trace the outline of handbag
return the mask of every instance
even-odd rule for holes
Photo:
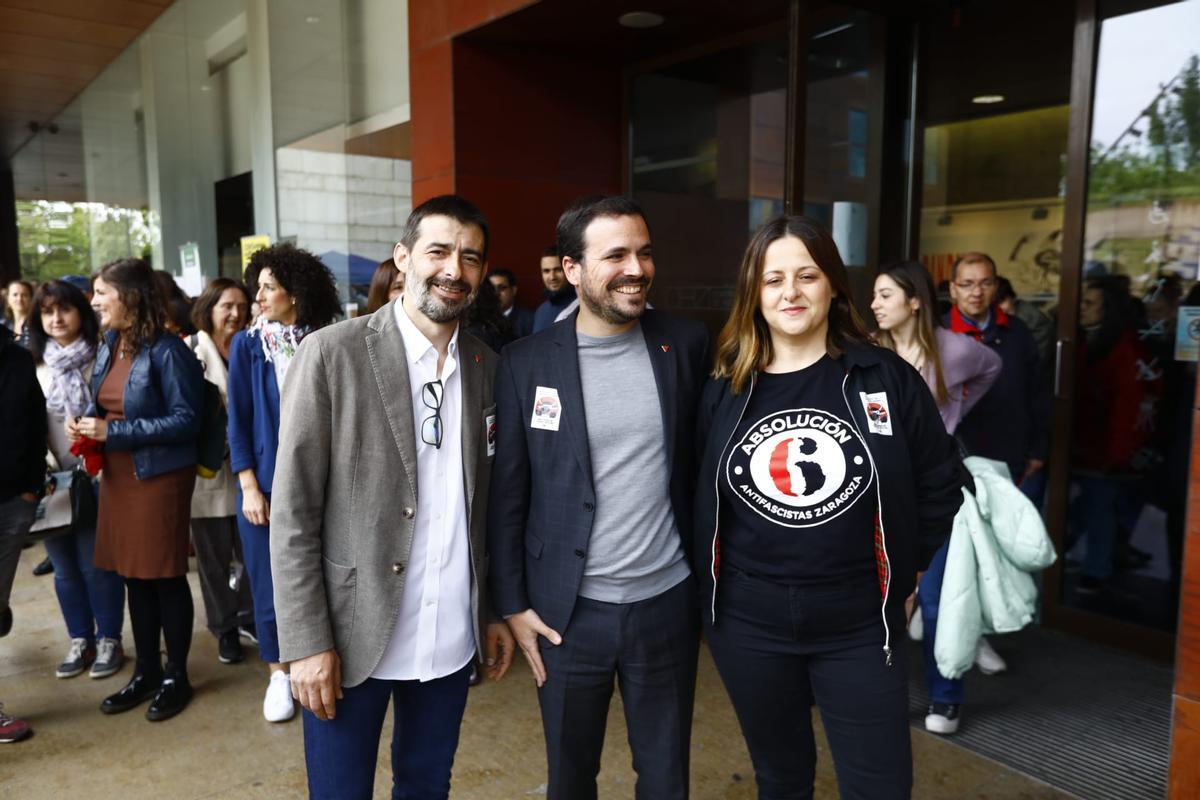
[[[76,533],[94,530],[97,522],[98,512],[98,502],[94,480],[80,465],[70,470],[52,473],[48,481],[48,487],[52,487],[40,501],[35,516],[35,521],[26,538],[32,541],[42,540],[71,533]]]

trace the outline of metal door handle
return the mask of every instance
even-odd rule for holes
[[[1054,385],[1054,397],[1060,399],[1062,398],[1061,390],[1064,347],[1070,340],[1066,338],[1059,338],[1056,343],[1055,360]]]

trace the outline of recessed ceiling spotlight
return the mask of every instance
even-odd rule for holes
[[[1002,102],[1006,99],[1004,95],[996,94],[986,94],[973,97],[971,102],[975,104],[984,104],[982,105],[994,104]]]
[[[634,29],[646,29],[656,27],[662,25],[665,20],[664,16],[658,13],[641,11],[636,11],[623,14],[618,18],[618,23],[622,26]]]
[[[310,15],[305,17],[305,22],[308,24],[316,24],[320,22],[320,17],[316,15]]]
[[[202,84],[199,88],[201,92],[207,92],[211,91],[211,87],[207,84]]]

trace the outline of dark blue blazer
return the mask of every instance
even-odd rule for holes
[[[151,345],[141,347],[134,355],[124,392],[123,405],[124,420],[109,421],[105,449],[132,451],[136,477],[143,480],[197,463],[197,440],[200,434],[203,405],[203,370],[196,356],[180,338],[164,332]],[[111,369],[118,333],[109,330],[99,348],[91,382],[93,398],[98,396],[100,386]],[[103,417],[106,410],[94,399],[86,416]]]
[[[590,539],[596,501],[581,385],[575,324],[577,313],[543,331],[508,345],[502,352],[496,375],[497,433],[488,509],[489,573],[495,612],[505,617],[532,607],[552,629],[564,631],[576,601]],[[702,387],[710,365],[708,331],[702,324],[648,309],[640,320],[657,385],[660,408],[628,410],[632,413],[661,413],[670,474],[645,478],[668,481],[673,513],[685,553],[691,552],[695,466],[695,415]],[[556,388],[563,407],[559,431],[530,428],[537,386]]]
[[[235,474],[245,469],[253,469],[260,489],[265,493],[271,493],[278,445],[280,397],[273,364],[267,361],[259,337],[244,331],[236,334],[231,343],[227,384],[227,410],[231,468]]]

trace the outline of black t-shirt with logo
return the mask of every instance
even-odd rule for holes
[[[721,563],[782,583],[799,585],[836,583],[875,575],[874,518],[876,503],[869,452],[853,423],[841,391],[845,371],[840,361],[827,356],[807,368],[787,374],[760,374],[747,409],[719,463],[718,482],[721,495]]]

